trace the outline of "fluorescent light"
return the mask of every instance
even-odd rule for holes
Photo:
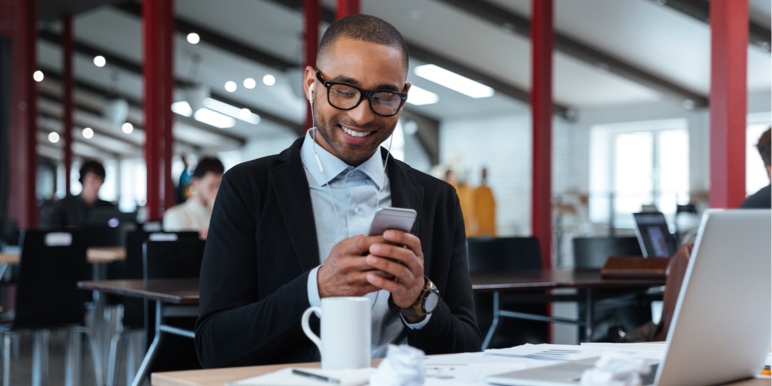
[[[407,102],[416,105],[424,105],[437,103],[439,99],[438,95],[429,91],[414,85],[409,89]]]
[[[413,71],[416,75],[473,98],[478,98],[489,97],[494,94],[494,90],[490,87],[457,74],[435,65],[430,64],[416,67]]]
[[[249,109],[236,107],[212,98],[205,98],[203,104],[205,107],[215,111],[256,125],[260,123],[260,116],[251,112]]]
[[[235,119],[231,117],[214,111],[207,108],[202,108],[194,113],[194,119],[199,121],[221,129],[228,128],[235,126]]]
[[[190,117],[192,115],[192,111],[191,107],[187,101],[180,101],[172,104],[171,108],[173,112],[186,117]]]

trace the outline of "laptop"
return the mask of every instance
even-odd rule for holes
[[[660,212],[641,212],[633,214],[635,222],[635,229],[639,244],[644,257],[658,257],[669,258],[675,254],[677,247],[675,238],[670,232],[664,215]]]
[[[718,384],[755,376],[760,373],[770,347],[772,303],[772,240],[772,212],[768,210],[708,210],[703,217],[677,302],[667,339],[664,357],[655,370],[653,381],[643,385],[699,385]],[[579,385],[581,373],[594,366],[595,358],[505,373],[486,377],[488,383],[497,385],[552,386]]]
[[[94,207],[89,210],[86,220],[86,225],[91,226],[106,226],[112,228],[116,228],[123,225],[132,224],[136,224],[137,213],[136,211],[130,212],[121,212],[117,207],[109,206],[102,207]]]

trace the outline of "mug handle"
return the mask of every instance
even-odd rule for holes
[[[321,307],[309,307],[304,313],[301,319],[302,327],[303,331],[312,342],[316,344],[320,352],[322,351],[321,343],[321,339],[312,331],[309,325],[309,318],[312,312],[317,312],[321,315]]]

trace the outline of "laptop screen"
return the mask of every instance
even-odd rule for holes
[[[664,215],[660,212],[643,212],[634,214],[636,233],[642,252],[645,257],[662,257],[667,258],[673,256],[676,250],[676,241],[674,237],[670,232]]]

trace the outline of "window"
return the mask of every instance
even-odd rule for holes
[[[629,228],[633,227],[632,213],[641,211],[643,206],[653,205],[660,211],[670,216],[674,216],[676,205],[688,202],[689,184],[689,139],[685,120],[681,119],[627,123],[592,127],[591,132],[591,164],[590,219],[594,222],[613,223],[614,227]]]

